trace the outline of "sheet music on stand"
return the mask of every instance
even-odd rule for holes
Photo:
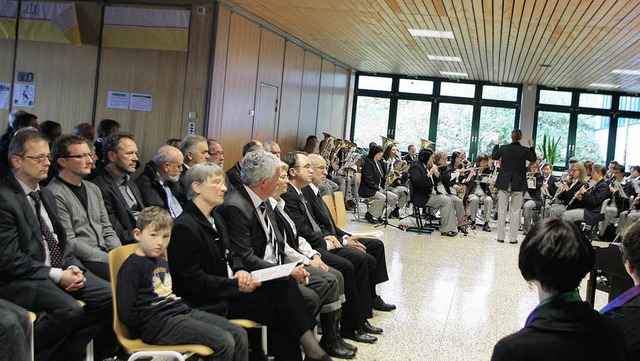
[[[491,175],[483,175],[479,178],[478,182],[481,183],[485,183],[489,184],[491,183],[495,183],[495,182],[497,178]]]
[[[292,262],[272,267],[256,270],[251,272],[252,275],[257,278],[260,282],[264,282],[289,276],[298,263]]]

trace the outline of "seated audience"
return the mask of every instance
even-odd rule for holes
[[[15,135],[9,147],[9,155],[12,171],[0,188],[0,297],[34,312],[46,312],[34,325],[35,360],[83,360],[86,346],[103,328],[110,329],[112,313],[110,285],[89,271],[83,271],[82,263],[67,249],[66,233],[59,219],[54,197],[50,190],[38,185],[47,175],[50,153],[47,138],[37,131],[26,130]],[[96,351],[100,350],[105,338],[95,338]],[[85,300],[86,307],[80,306],[75,299]]]
[[[78,135],[86,139],[92,143],[93,144],[95,140],[95,132],[94,128],[91,124],[84,122],[86,123],[80,123],[75,126],[73,130],[73,134]]]
[[[143,202],[147,206],[158,206],[168,210],[174,219],[182,213],[182,207],[177,197],[180,191],[180,186],[179,182],[184,160],[183,155],[177,148],[166,145],[160,148],[154,156],[154,158],[145,165],[143,172],[135,181],[139,188],[141,193]]]
[[[224,151],[221,143],[214,139],[208,139],[209,149],[209,153],[210,157],[208,161],[216,164],[224,170]],[[225,172],[225,185],[227,188],[227,193],[233,191],[233,187],[230,182]]]
[[[640,223],[635,223],[624,233],[620,247],[622,252],[624,265],[627,272],[634,282],[634,287],[619,296],[603,308],[600,312],[614,321],[620,326],[625,334],[630,360],[640,360],[640,331],[639,327],[640,323]]]
[[[578,289],[581,281],[595,264],[595,254],[592,246],[575,224],[557,219],[545,219],[534,224],[521,245],[518,264],[523,278],[534,285],[538,291],[540,303],[529,316],[523,329],[504,338],[495,345],[492,357],[492,361],[507,360],[583,360],[604,361],[627,360],[626,344],[623,333],[615,322],[599,314],[592,309],[591,305],[581,300]]]
[[[97,155],[99,162],[104,161],[107,157],[104,152],[103,145],[106,141],[108,137],[117,133],[120,131],[120,124],[116,121],[112,119],[104,119],[100,121],[97,130],[97,135],[98,137],[95,141],[95,154]]]
[[[296,282],[293,278],[269,281],[262,284],[247,271],[242,258],[229,250],[231,241],[228,235],[226,221],[213,209],[223,203],[226,189],[224,185],[223,170],[213,163],[204,163],[193,166],[185,176],[190,187],[187,194],[189,201],[184,207],[183,213],[175,220],[168,251],[174,290],[189,306],[230,318],[247,318],[268,326],[268,352],[278,360],[301,360],[300,349],[301,344],[308,360],[331,360],[319,345],[311,330],[316,321],[306,306]]]
[[[22,111],[18,110],[12,112],[9,117],[9,126],[0,139],[0,181],[7,177],[11,170],[8,158],[8,150],[12,139],[19,130],[29,127],[39,128],[38,119],[35,115]]]
[[[176,138],[169,138],[165,143],[165,145],[167,145],[180,149],[181,143],[182,143],[182,139]]]
[[[55,140],[61,136],[63,132],[62,127],[59,123],[50,120],[46,120],[39,125],[40,131],[48,138],[50,146],[52,145]]]
[[[186,203],[187,201],[186,195],[189,185],[185,183],[185,179],[184,175],[190,167],[207,161],[210,159],[209,150],[207,139],[200,135],[190,134],[185,137],[181,142],[180,149],[183,155],[182,176],[180,182],[179,192],[177,194],[177,198],[182,203]]]
[[[84,266],[103,279],[109,281],[108,252],[122,245],[111,224],[104,203],[102,194],[98,186],[82,179],[90,174],[93,161],[88,140],[76,135],[62,135],[54,144],[52,151],[53,163],[59,169],[58,176],[53,179],[47,187],[54,194],[57,206],[58,215],[66,233],[70,252],[83,262]]]
[[[263,146],[265,151],[273,154],[280,159],[281,159],[281,152],[280,147],[278,143],[274,141],[268,141],[263,144]]]
[[[10,302],[0,298],[0,359],[4,360],[21,361],[32,361],[30,352],[32,332],[32,323],[27,310]]]
[[[242,166],[242,161],[240,160],[233,166],[226,171],[226,178],[232,187],[228,190],[232,191],[235,190],[238,186],[242,184],[240,177],[240,173]],[[262,150],[263,144],[258,140],[251,140],[244,144],[242,148],[242,157],[244,158],[248,152]]]
[[[136,169],[138,149],[132,134],[128,133],[118,133],[107,138],[104,144],[106,165],[104,171],[92,180],[101,189],[110,221],[119,238],[123,244],[134,243],[133,231],[137,222],[138,213],[145,207],[142,196],[136,183],[131,180],[131,175]]]
[[[208,312],[192,309],[173,293],[171,276],[168,263],[163,256],[170,241],[173,220],[166,210],[159,207],[150,207],[144,209],[140,214],[134,235],[139,247],[123,263],[117,275],[116,296],[118,311],[117,317],[135,333],[141,335],[142,342],[159,345],[198,344],[208,346],[215,352],[205,360],[248,361],[248,341],[246,331],[240,326],[234,324],[225,318]]]

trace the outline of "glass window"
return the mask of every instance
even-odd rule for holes
[[[475,94],[475,84],[456,83],[444,82],[441,85],[441,92],[440,90],[441,95],[448,96],[462,97],[473,98]]]
[[[399,86],[399,92],[407,93],[424,94],[433,94],[433,81],[418,80],[410,79],[400,79]]]
[[[481,110],[478,138],[477,153],[476,155],[483,153],[490,155],[498,138],[506,139],[514,128],[516,110],[512,108],[489,107],[483,106]]]
[[[406,152],[409,145],[414,144],[418,150],[421,143],[421,139],[429,139],[429,129],[431,109],[432,106],[431,102],[422,101],[402,100],[398,100],[398,106],[396,122],[395,139],[398,143],[398,150]]]
[[[543,138],[546,133],[548,141],[550,139],[555,142],[559,138],[557,149],[557,157],[553,165],[562,167],[566,164],[569,127],[570,119],[570,114],[566,113],[543,111],[539,111],[538,115],[536,135],[535,143],[536,147],[536,152],[543,156],[542,146],[543,142]]]
[[[482,91],[482,98],[485,99],[497,100],[510,101],[517,101],[518,89],[514,87],[495,86],[489,85],[484,85]]]
[[[609,117],[605,116],[582,114],[578,115],[576,134],[577,133],[575,148],[575,156],[582,162],[590,160],[597,164],[601,164],[607,166],[606,158],[608,142],[609,128]]]
[[[615,152],[615,160],[624,165],[625,165],[626,171],[629,171],[629,166],[640,165],[640,142],[636,141],[640,138],[640,119],[630,118],[619,118],[618,122]]]
[[[542,104],[569,106],[571,105],[572,93],[570,92],[559,91],[545,90],[540,90],[540,98],[539,103]]]
[[[579,100],[579,107],[593,108],[602,109],[611,109],[612,97],[611,95],[598,94],[588,93],[581,93]]]
[[[449,157],[453,151],[464,149],[468,155],[472,123],[473,105],[461,104],[441,103],[439,108],[438,123],[438,129],[436,143],[436,150],[440,152],[445,152]]]
[[[640,97],[622,96],[621,95],[620,100],[619,109],[625,111],[640,111]]]
[[[392,79],[387,77],[362,76],[359,76],[358,89],[374,90],[383,91],[391,91]]]
[[[361,147],[368,148],[368,144],[373,141],[379,144],[381,141],[380,136],[387,136],[390,103],[390,99],[384,98],[358,96],[357,101],[356,118],[354,128],[354,141]]]

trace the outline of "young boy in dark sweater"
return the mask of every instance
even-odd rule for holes
[[[145,343],[158,345],[201,344],[209,347],[215,351],[207,360],[243,361],[248,360],[248,343],[246,331],[241,327],[220,316],[190,308],[185,304],[172,291],[172,282],[168,263],[163,256],[170,239],[173,220],[167,211],[159,207],[148,207],[139,214],[138,227],[134,231],[134,236],[138,243],[138,249],[122,264],[117,277],[117,292],[118,316],[122,322],[139,335]]]

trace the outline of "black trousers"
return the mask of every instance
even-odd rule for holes
[[[31,321],[26,310],[10,302],[0,299],[0,359],[4,360],[23,361],[29,361],[31,358],[30,351]]]

